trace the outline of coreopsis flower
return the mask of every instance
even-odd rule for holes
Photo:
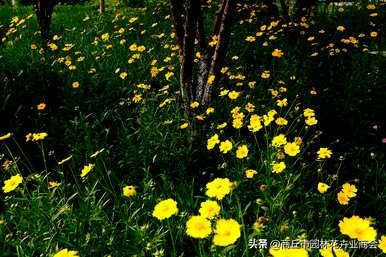
[[[284,126],[288,124],[288,122],[285,118],[281,117],[278,117],[275,121],[276,124],[280,126]]]
[[[189,123],[184,123],[180,125],[180,129],[186,129],[189,125]]]
[[[283,134],[279,134],[281,135],[275,136],[272,140],[272,146],[277,147],[279,147],[283,145],[287,144],[286,136]]]
[[[280,163],[273,162],[272,167],[272,172],[275,173],[279,173],[283,172],[286,167],[285,163],[283,162],[278,162]]]
[[[328,191],[327,190],[331,187],[330,186],[324,183],[320,182],[319,181],[317,188],[320,193],[324,193]]]
[[[240,159],[246,158],[248,155],[248,150],[249,152],[247,145],[241,145],[243,146],[239,146],[236,151],[236,157]]]
[[[81,173],[81,175],[79,176],[83,177],[85,176],[94,169],[95,165],[93,164],[87,164],[89,165],[85,165],[82,170]]]
[[[245,38],[245,42],[246,41],[251,43],[255,41],[257,39],[253,36],[248,36]]]
[[[332,150],[331,150],[327,148],[322,148],[324,147],[320,148],[317,152],[318,156],[318,159],[323,159],[330,158],[332,155]]]
[[[240,95],[240,92],[234,91],[232,91],[228,93],[228,97],[233,100],[237,99]]]
[[[253,178],[257,173],[257,171],[253,169],[249,169],[245,171],[245,176],[248,178]]]
[[[127,76],[128,75],[127,72],[121,72],[119,76],[123,81]]]
[[[51,189],[59,187],[61,184],[60,182],[54,181],[49,181],[48,184],[48,188]]]
[[[256,114],[252,114],[254,115],[251,115],[250,120],[250,124],[247,126],[249,131],[254,132],[256,132],[263,128],[261,121],[261,117]]]
[[[122,192],[123,190],[123,195],[127,197],[129,197],[133,196],[137,194],[137,192],[134,186],[129,185],[124,187],[123,186]]]
[[[201,216],[194,216],[190,217],[186,224],[186,234],[194,238],[199,238],[201,239],[206,238],[212,233],[211,222],[205,218]]]
[[[374,31],[370,33],[370,36],[373,37],[377,37],[378,35],[378,33]]]
[[[305,108],[307,109],[304,109],[303,115],[308,118],[308,117],[312,117],[315,116],[315,111],[309,108]]]
[[[174,73],[172,72],[167,72],[165,75],[166,80],[168,80],[174,76]]]
[[[215,80],[215,75],[210,75],[208,78],[207,83],[208,85],[212,85]]]
[[[308,117],[305,121],[306,125],[311,126],[316,125],[318,121],[317,120],[315,117]]]
[[[276,102],[277,106],[282,107],[284,107],[288,105],[288,101],[287,98],[285,98],[281,100],[279,98]]]
[[[337,27],[337,31],[343,32],[345,29],[345,27],[340,25],[340,26]]]
[[[240,230],[240,226],[238,222],[236,220],[232,219],[221,219],[217,221],[215,230],[215,234],[213,240],[214,245],[219,246],[227,246],[235,243],[240,236],[241,235]]]
[[[276,49],[272,52],[272,56],[275,57],[280,58],[284,55],[282,51],[283,50],[277,49]]]
[[[221,141],[219,148],[221,153],[225,154],[229,152],[232,148],[233,146],[231,141],[227,140],[222,142]]]
[[[303,248],[271,248],[270,247],[269,252],[273,257],[307,257],[309,256],[307,250]]]
[[[217,198],[215,199],[221,200],[228,194],[230,193],[233,186],[233,183],[227,178],[217,178],[212,181],[208,183],[207,182],[206,189],[207,189],[206,194],[207,196]]]
[[[339,204],[343,205],[347,205],[348,204],[350,199],[349,198],[344,192],[339,192],[337,195],[337,199],[339,203]]]
[[[141,101],[142,99],[142,95],[140,94],[135,94],[133,98],[131,99],[136,103],[137,103]]]
[[[9,179],[4,181],[4,187],[3,185],[2,189],[4,193],[8,193],[16,189],[23,180],[23,177],[19,174],[13,176]]]
[[[76,81],[72,83],[72,88],[77,89],[80,87],[80,83],[77,81]]]
[[[378,248],[382,250],[384,254],[385,252],[386,254],[386,236],[382,235],[380,240],[378,242]]]
[[[200,103],[199,105],[199,102],[195,101],[191,103],[190,106],[192,109],[197,109],[195,108],[199,107]]]
[[[202,217],[209,219],[211,219],[217,216],[220,212],[221,208],[217,202],[212,200],[206,200],[206,201],[201,203],[200,206],[199,212]]]
[[[45,103],[41,103],[37,105],[37,109],[40,110],[44,110],[46,108],[46,104]]]
[[[38,141],[43,140],[49,135],[45,132],[40,132],[42,133],[33,133],[32,136],[32,141]]]
[[[295,156],[300,152],[300,148],[297,144],[293,142],[294,143],[289,143],[285,144],[284,148],[284,152],[290,156]]]
[[[342,192],[345,194],[350,198],[352,198],[356,196],[356,192],[358,191],[356,187],[354,186],[356,185],[352,185],[348,183],[346,183],[342,185]]]
[[[263,71],[262,75],[261,73],[261,78],[266,79],[268,79],[270,76],[270,71]]]
[[[161,221],[170,217],[177,214],[178,213],[177,202],[174,200],[170,198],[169,199],[159,202],[154,208],[152,215],[154,217]]]
[[[63,249],[61,250],[54,255],[53,257],[79,257],[79,256],[77,251],[70,251],[67,249]]]
[[[220,142],[218,134],[213,135],[211,138],[208,139],[207,144],[207,149],[210,150],[214,148],[219,142],[220,144]]]
[[[12,136],[12,133],[8,133],[2,136],[0,136],[0,141],[2,141],[8,139]]]
[[[355,239],[363,241],[374,241],[376,238],[377,233],[375,229],[374,228],[369,225],[371,225],[369,220],[367,219],[363,219],[358,216],[355,216],[355,215],[350,218],[345,217],[339,223],[340,232],[344,235],[348,235],[351,239]]]

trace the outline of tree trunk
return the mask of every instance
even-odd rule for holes
[[[99,10],[100,14],[103,14],[105,11],[105,0],[99,0]]]
[[[215,46],[209,46],[208,41],[209,36],[205,34],[205,28],[203,18],[203,10],[200,5],[200,1],[194,0],[170,0],[173,17],[173,23],[178,46],[179,46],[180,64],[180,82],[181,94],[183,99],[185,112],[189,114],[189,106],[192,101],[197,101],[203,105],[210,103],[213,80],[208,84],[208,80],[212,75],[214,78],[218,77],[219,72],[224,61],[226,51],[230,36],[232,16],[233,16],[236,8],[237,0],[223,0],[220,5],[216,13],[216,18],[211,36],[216,36],[218,40]],[[198,40],[201,56],[197,69],[194,69],[195,43],[196,38]],[[194,70],[198,71],[194,75]]]
[[[35,8],[38,22],[40,28],[41,34],[42,39],[46,42],[49,38],[50,26],[52,15],[54,4],[51,0],[37,0]]]

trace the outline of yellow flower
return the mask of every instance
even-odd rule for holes
[[[21,182],[22,184],[23,178],[20,174],[18,174],[13,176],[9,179],[4,181],[4,187],[3,185],[2,189],[4,193],[8,193],[16,189]]]
[[[133,98],[131,99],[136,103],[137,103],[141,101],[142,99],[142,95],[140,94],[135,94]]]
[[[234,91],[232,91],[228,93],[228,97],[233,100],[237,99],[240,95],[240,92]]]
[[[284,126],[288,124],[288,122],[285,118],[281,117],[278,117],[275,121],[276,124],[280,126]]]
[[[294,143],[287,143],[284,147],[284,152],[290,156],[295,156],[300,152],[300,148],[297,144],[293,142]]]
[[[239,146],[236,151],[236,157],[240,159],[246,158],[248,155],[248,149],[247,145],[241,145],[243,146]]]
[[[70,156],[58,162],[58,165],[62,165],[64,163],[68,161],[72,158],[72,155],[70,155]]]
[[[12,133],[8,133],[2,136],[0,136],[0,141],[1,141],[5,140],[11,137],[12,135]]]
[[[61,184],[61,183],[55,181],[52,181],[48,182],[48,188],[50,189],[59,187]]]
[[[342,249],[340,248],[333,248],[332,246],[328,246],[328,247],[320,249],[319,251],[322,257],[349,257],[349,254]]]
[[[309,256],[307,250],[303,248],[271,248],[270,247],[269,252],[273,257],[307,257]]]
[[[219,148],[221,153],[225,154],[231,150],[232,148],[232,142],[228,140],[225,141],[220,143],[220,144]]]
[[[287,98],[285,98],[281,100],[279,98],[276,102],[277,104],[277,106],[282,107],[284,107],[288,105],[288,101]]]
[[[210,75],[208,78],[207,83],[208,85],[212,85],[215,80],[215,75]]]
[[[125,79],[126,78],[128,74],[125,72],[121,72],[119,76],[120,76],[121,79]]]
[[[78,81],[76,81],[72,83],[72,88],[76,89],[80,87],[80,85]]]
[[[324,193],[328,191],[327,190],[331,187],[330,186],[324,183],[320,182],[319,181],[318,186],[317,188],[320,193]]]
[[[275,57],[280,58],[284,55],[282,51],[283,50],[277,49],[276,49],[272,52],[272,56]]]
[[[0,219],[0,225],[1,225],[5,224],[5,220]]]
[[[93,164],[87,164],[89,165],[85,165],[81,172],[81,175],[79,176],[83,177],[87,175],[88,173],[92,171],[95,165]]]
[[[347,205],[348,204],[350,199],[349,198],[344,192],[339,192],[337,195],[337,197],[339,204],[343,205]]]
[[[245,39],[245,41],[249,42],[253,42],[257,39],[253,36],[247,36]]]
[[[376,238],[377,233],[375,229],[370,226],[370,221],[367,219],[363,219],[358,216],[355,216],[355,215],[350,218],[345,217],[339,223],[340,232],[345,235],[347,235],[352,239],[362,240],[365,241],[374,241]]]
[[[91,155],[91,156],[89,157],[94,158],[96,157],[106,149],[102,148],[101,150],[98,150]]]
[[[194,238],[200,238],[202,239],[208,237],[212,232],[211,225],[210,221],[205,218],[201,216],[193,216],[191,217],[190,217],[186,224],[186,234]]]
[[[373,37],[377,37],[378,33],[374,31],[370,33],[370,36]]]
[[[226,127],[227,125],[227,123],[225,122],[217,125],[217,129],[221,130],[222,129]]]
[[[232,188],[233,184],[228,178],[217,178],[212,181],[208,183],[207,182],[206,189],[207,187],[206,195],[210,197],[214,197],[219,200],[222,200],[225,196],[226,195],[230,193]]]
[[[167,72],[165,75],[166,80],[168,80],[175,75],[174,74],[173,72]]]
[[[354,186],[356,185],[352,185],[348,183],[346,183],[342,185],[342,192],[345,194],[350,198],[352,198],[356,196],[356,192],[358,191],[356,187]]]
[[[268,79],[270,76],[270,71],[263,71],[262,75],[261,73],[261,78],[266,79]]]
[[[232,219],[221,219],[217,221],[215,230],[215,234],[213,240],[214,245],[221,246],[227,246],[235,243],[240,236],[241,235],[240,230],[240,226],[238,222],[236,220]]]
[[[200,103],[199,105],[199,102],[195,101],[191,103],[190,106],[193,110],[194,109],[198,107],[199,107]]]
[[[180,125],[180,129],[184,129],[188,127],[189,125],[189,123],[184,123]]]
[[[381,239],[378,241],[378,245],[379,249],[380,249],[384,252],[382,253],[386,253],[386,236],[381,236]]]
[[[257,173],[257,171],[253,169],[249,169],[245,171],[245,176],[248,178],[253,178]]]
[[[275,136],[272,140],[272,145],[275,147],[279,147],[286,144],[287,142],[286,138],[284,134],[279,134],[281,135]]]
[[[252,132],[256,132],[263,128],[263,127],[261,123],[261,117],[256,114],[252,114],[254,115],[251,115],[250,120],[250,124],[248,126],[248,130]]]
[[[330,158],[332,154],[332,151],[327,148],[320,148],[317,152],[318,156],[318,159],[323,159]]]
[[[32,136],[32,141],[36,141],[43,140],[48,136],[48,134],[44,132],[40,133],[33,133]]]
[[[286,167],[285,163],[283,162],[278,162],[280,163],[273,162],[272,167],[272,172],[275,173],[279,173],[283,172]]]
[[[220,143],[220,141],[218,135],[219,134],[216,134],[214,135],[210,138],[208,139],[207,144],[207,149],[210,150],[214,148],[216,144]]]
[[[76,251],[70,251],[67,249],[63,249],[56,253],[53,257],[79,257],[78,252]]]
[[[343,32],[345,30],[344,26],[338,26],[337,29],[337,31]]]
[[[315,111],[309,108],[305,108],[307,109],[304,109],[303,115],[308,118],[308,117],[312,117],[315,116]]]
[[[44,110],[46,106],[46,104],[45,103],[41,103],[37,105],[37,109],[40,110]]]
[[[210,219],[214,218],[216,216],[220,213],[220,209],[221,209],[217,202],[212,200],[206,200],[206,201],[201,203],[199,211],[200,215],[205,218]]]
[[[133,196],[137,194],[137,192],[135,188],[136,187],[129,185],[131,186],[125,186],[123,189],[123,195],[127,197],[129,197]]]
[[[161,201],[155,206],[153,211],[152,216],[158,219],[159,220],[163,220],[169,218],[173,215],[177,214],[178,213],[177,202],[170,198],[169,199]]]
[[[103,34],[102,34],[101,38],[103,41],[107,41],[111,38],[110,37],[109,33],[105,33]]]
[[[308,126],[312,126],[317,124],[318,121],[317,120],[315,117],[308,117],[305,121],[305,122]]]

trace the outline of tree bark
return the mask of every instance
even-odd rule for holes
[[[105,11],[105,0],[99,0],[99,10],[100,14],[103,14]]]
[[[47,41],[49,39],[50,25],[54,6],[54,2],[50,0],[37,0],[36,5],[35,4],[37,18],[39,25],[41,33],[41,38],[42,36],[43,41]]]

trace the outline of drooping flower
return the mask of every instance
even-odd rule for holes
[[[88,173],[92,171],[95,165],[96,164],[87,164],[89,165],[85,165],[82,170],[81,173],[81,175],[79,176],[83,177],[87,175]]]

